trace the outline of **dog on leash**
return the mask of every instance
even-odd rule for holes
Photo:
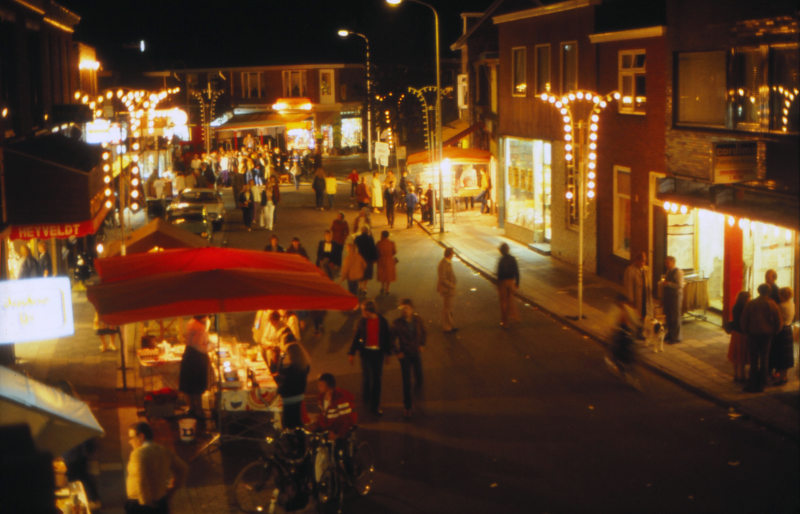
[[[648,317],[645,321],[644,325],[645,339],[645,346],[654,346],[654,352],[664,352],[664,347],[665,327],[655,318]]]

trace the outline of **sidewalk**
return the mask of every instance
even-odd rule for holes
[[[500,243],[508,243],[519,264],[521,279],[518,295],[524,302],[549,313],[560,321],[597,341],[604,341],[608,332],[607,312],[622,289],[620,285],[594,275],[584,275],[583,307],[584,321],[570,320],[566,316],[577,316],[577,268],[552,258],[540,255],[526,246],[505,237],[494,216],[479,214],[477,209],[459,213],[455,224],[450,214],[446,215],[445,234],[439,234],[438,229],[419,222],[420,227],[443,247],[452,247],[458,257],[466,264],[488,278],[495,280]],[[800,383],[797,365],[789,371],[789,383],[784,387],[768,389],[762,394],[743,393],[740,385],[733,382],[732,367],[727,360],[729,336],[717,325],[705,321],[684,318],[682,342],[666,346],[664,353],[654,353],[651,348],[639,347],[638,352],[643,364],[651,370],[693,392],[729,409],[732,416],[740,413],[794,440],[800,439]],[[798,347],[795,342],[795,358],[797,362]]]

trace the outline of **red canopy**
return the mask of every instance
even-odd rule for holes
[[[466,149],[458,147],[444,147],[442,150],[442,158],[451,160],[453,164],[478,164],[489,163],[493,155],[488,151],[470,148]],[[406,161],[407,166],[419,164],[430,164],[430,152],[426,151],[411,154]]]
[[[90,302],[95,306],[101,320],[110,325],[117,325],[155,319],[220,312],[244,312],[262,309],[317,310],[349,310],[358,306],[358,299],[323,275],[316,273],[291,272],[280,270],[237,269],[233,269],[187,272],[165,273],[132,280],[120,281],[90,286],[87,295]]]
[[[204,248],[178,249],[157,252],[112,257],[95,260],[95,267],[103,283],[135,279],[164,273],[205,271],[225,269],[244,268],[290,272],[302,272],[325,276],[324,272],[299,255],[212,247]]]

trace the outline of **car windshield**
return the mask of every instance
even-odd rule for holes
[[[179,214],[175,214],[170,216],[170,221],[174,223],[193,222],[206,222],[202,213],[181,213]]]
[[[208,191],[210,192],[194,192],[182,193],[180,197],[180,201],[186,203],[216,203],[217,200],[216,193]]]

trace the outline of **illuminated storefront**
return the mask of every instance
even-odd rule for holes
[[[533,242],[549,242],[552,234],[551,211],[552,148],[550,142],[538,140],[511,138],[507,137],[504,146],[504,169],[506,189],[505,194],[507,205],[505,213],[505,221],[533,232]]]

